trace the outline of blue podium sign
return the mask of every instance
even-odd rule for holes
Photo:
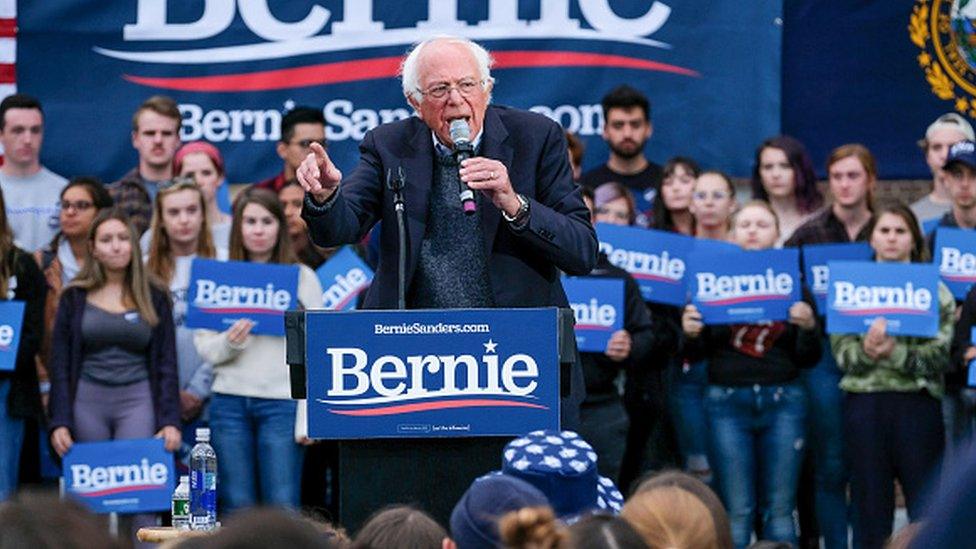
[[[933,256],[942,280],[952,292],[954,297],[958,300],[964,300],[971,286],[976,282],[976,231],[969,229],[964,229],[941,227],[936,229]]]
[[[887,322],[886,333],[893,335],[933,337],[937,334],[939,320],[938,271],[933,264],[918,264],[836,261],[829,262],[830,275],[827,314],[827,333],[865,333],[876,317],[884,317]]]
[[[192,263],[190,279],[188,303],[185,325],[190,328],[203,328],[224,331],[240,318],[247,318],[255,322],[251,334],[284,335],[284,312],[298,304],[296,297],[299,273],[298,266],[234,261],[220,261],[195,258]]]
[[[487,310],[306,312],[306,353],[309,436],[313,438],[345,439],[396,437],[512,436],[536,429],[559,429],[558,309],[493,309]]]
[[[11,371],[15,369],[21,334],[25,307],[25,303],[21,301],[0,301],[0,371]]]
[[[575,321],[574,329],[579,352],[592,352],[601,353],[605,352],[609,339],[615,331],[622,329],[625,314],[624,307],[624,280],[616,278],[574,277],[565,277],[562,281],[570,306],[574,311]]]
[[[89,507],[94,513],[138,513],[169,510],[175,485],[173,455],[165,450],[163,439],[135,439],[74,444],[63,460],[64,482],[66,492]]]
[[[610,263],[625,270],[632,275],[639,285],[644,300],[648,301],[680,306],[686,304],[685,285],[685,278],[687,257],[695,245],[695,239],[679,234],[641,228],[598,223],[596,229],[600,244],[600,251],[606,253]]]
[[[828,262],[834,260],[871,260],[874,250],[865,242],[857,242],[855,243],[818,244],[802,246],[801,250],[803,262],[805,280],[815,298],[818,311],[822,314],[826,309],[826,303],[828,290],[829,272]]]
[[[725,252],[720,251],[716,253],[697,250],[692,253],[689,262],[692,275],[689,279],[691,302],[701,311],[705,324],[751,323],[765,321],[787,320],[790,306],[801,298],[798,256],[796,249]]]
[[[333,310],[355,310],[358,296],[369,287],[373,279],[374,273],[364,261],[354,252],[350,246],[344,246],[327,261],[316,271],[323,288],[323,308]]]

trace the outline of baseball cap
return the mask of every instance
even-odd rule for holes
[[[961,132],[967,140],[976,141],[973,128],[969,121],[958,113],[950,112],[940,116],[928,126],[925,136],[926,139],[930,139],[933,133],[942,129],[949,129]]]
[[[971,168],[976,169],[976,142],[969,140],[965,140],[955,143],[950,147],[944,169],[948,170],[953,165],[959,163],[965,164]]]

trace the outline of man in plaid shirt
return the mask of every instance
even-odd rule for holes
[[[138,234],[142,234],[148,229],[152,214],[152,203],[157,193],[159,185],[173,178],[173,157],[180,144],[179,130],[181,123],[181,115],[175,100],[165,96],[153,96],[143,102],[133,115],[132,145],[139,153],[139,164],[107,188],[117,206],[128,214]]]

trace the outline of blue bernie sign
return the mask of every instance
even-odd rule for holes
[[[306,334],[308,425],[310,437],[333,439],[393,437],[424,437],[512,436],[538,429],[559,429],[558,311],[554,309],[488,309],[484,310],[307,312]]]
[[[686,303],[685,280],[687,257],[696,244],[695,239],[679,234],[641,228],[598,223],[596,229],[601,251],[606,254],[611,264],[623,269],[632,275],[640,287],[642,296],[647,301],[682,306]]]
[[[374,273],[369,267],[353,250],[350,246],[344,246],[316,271],[323,288],[323,307],[332,310],[352,310],[356,309],[357,298],[368,288],[373,279]]]
[[[75,443],[63,459],[64,485],[67,493],[97,513],[138,513],[169,510],[175,485],[175,476],[173,455],[165,450],[163,440],[154,438],[84,443]]]
[[[606,351],[607,345],[613,333],[623,328],[623,322],[625,317],[624,304],[624,280],[616,278],[574,277],[564,277],[562,284],[575,317],[575,331],[577,346],[580,352],[602,353]]]
[[[829,272],[828,262],[832,260],[871,260],[874,250],[865,242],[857,242],[855,243],[844,243],[804,245],[801,249],[804,271],[805,281],[815,298],[818,312],[824,315],[828,290]]]
[[[15,369],[21,335],[25,306],[24,302],[18,301],[0,301],[0,371],[11,371]]]
[[[775,250],[724,252],[714,252],[699,250],[694,251],[689,259],[690,268],[689,287],[692,303],[701,311],[705,324],[751,323],[763,321],[787,320],[790,306],[800,299],[799,253],[794,249]]]
[[[964,300],[971,286],[976,282],[976,231],[969,229],[963,229],[944,227],[936,229],[933,254],[934,262],[938,267],[940,277],[953,294],[957,300]]]
[[[296,297],[299,273],[298,266],[232,261],[220,261],[195,258],[191,266],[188,306],[185,325],[190,328],[202,328],[224,331],[240,318],[248,318],[256,323],[250,333],[268,335],[284,335],[284,312],[298,304]]]
[[[830,275],[827,312],[827,333],[866,333],[875,318],[883,317],[887,320],[887,334],[926,337],[933,337],[937,334],[939,318],[938,271],[933,264],[918,264],[836,261],[829,262]]]

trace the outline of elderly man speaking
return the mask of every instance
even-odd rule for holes
[[[494,81],[489,72],[491,59],[486,49],[467,39],[438,36],[416,45],[402,63],[403,94],[419,116],[382,125],[369,132],[360,145],[361,160],[349,176],[344,177],[317,143],[297,171],[297,178],[306,191],[303,213],[313,240],[323,247],[359,241],[378,221],[382,222],[379,267],[364,302],[366,308],[396,308],[398,240],[393,194],[386,186],[387,171],[401,168],[405,176],[404,198],[407,222],[406,301],[407,308],[445,308],[569,306],[560,282],[560,270],[571,275],[587,275],[595,265],[598,245],[587,210],[573,182],[563,132],[555,122],[535,113],[489,104]],[[573,370],[572,395],[562,403],[563,428],[575,427],[583,383],[578,367]],[[466,133],[473,148],[471,156],[458,162],[458,150]],[[473,203],[461,204],[465,184],[473,193]]]

